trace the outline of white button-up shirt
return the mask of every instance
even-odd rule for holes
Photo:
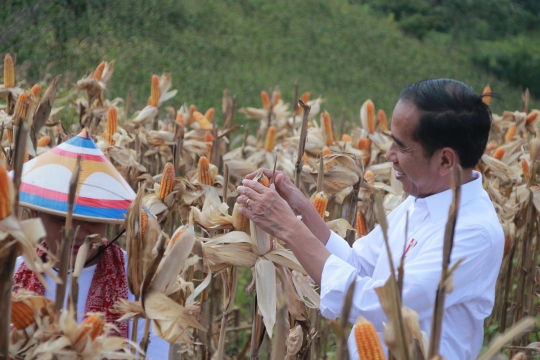
[[[446,296],[440,351],[441,355],[450,360],[475,359],[480,350],[483,340],[483,321],[491,312],[494,304],[495,286],[503,255],[504,243],[504,234],[488,194],[483,190],[480,173],[474,172],[475,179],[461,186],[461,199],[456,226],[451,261],[451,265],[461,258],[465,259],[452,276],[455,284],[453,291]],[[409,197],[388,215],[389,230],[388,235],[394,264],[396,270],[407,243],[404,271],[403,304],[418,313],[421,330],[429,336],[436,293],[441,274],[444,231],[452,198],[452,191],[448,190],[425,198]],[[349,319],[352,324],[360,314],[372,322],[379,333],[382,342],[383,322],[387,321],[374,288],[383,286],[391,274],[381,229],[378,225],[371,233],[355,242],[351,248],[344,239],[332,232],[326,246],[332,254],[325,263],[322,274],[320,311],[327,318],[334,319],[339,316],[347,289],[353,280],[357,282]],[[352,331],[348,343],[350,359],[359,359],[354,337]],[[409,223],[407,237],[405,240],[405,219],[409,210]]]

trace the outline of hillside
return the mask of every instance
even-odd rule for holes
[[[16,53],[26,77],[33,81],[41,79],[47,74],[70,73],[73,77],[64,79],[71,83],[93,69],[102,60],[117,60],[115,73],[109,85],[109,97],[125,97],[129,89],[133,89],[137,106],[142,107],[149,94],[150,78],[153,73],[172,72],[173,86],[180,92],[169,104],[178,106],[185,102],[192,103],[203,109],[213,106],[220,110],[223,90],[227,88],[236,95],[238,106],[259,106],[259,92],[279,86],[286,101],[292,101],[293,85],[297,79],[301,92],[310,91],[313,96],[321,95],[327,99],[326,108],[336,116],[344,109],[348,118],[356,119],[361,103],[368,98],[390,113],[402,86],[427,77],[451,77],[467,82],[479,93],[487,82],[506,102],[494,102],[494,112],[519,108],[521,89],[516,89],[476,68],[456,52],[448,55],[446,46],[420,41],[402,34],[393,20],[382,18],[366,6],[349,4],[346,0],[276,1],[248,0],[235,1],[197,0],[179,2],[172,0],[119,0],[114,2],[73,0],[65,2],[70,6],[46,5],[39,1],[26,1],[27,6],[36,6],[25,23],[16,14],[25,14],[25,5],[13,1],[9,3],[10,16],[5,16],[0,27],[4,34],[0,39],[0,56],[7,52]]]

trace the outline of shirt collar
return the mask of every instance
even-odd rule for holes
[[[432,220],[435,222],[448,216],[449,208],[452,202],[452,189],[448,189],[448,190],[432,195],[423,199],[426,203]],[[473,180],[461,186],[460,208],[481,194],[483,189],[482,182],[482,177],[480,173],[473,171]]]

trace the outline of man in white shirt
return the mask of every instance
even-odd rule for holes
[[[473,169],[485,150],[491,123],[490,111],[479,96],[463,83],[447,79],[432,79],[413,84],[403,89],[393,114],[391,128],[394,141],[386,156],[396,171],[396,177],[409,197],[388,216],[390,245],[394,264],[397,265],[404,250],[406,211],[410,214],[404,272],[403,304],[418,312],[421,329],[429,335],[435,296],[441,272],[444,229],[451,200],[450,180],[453,167],[459,163],[463,169],[462,192],[455,233],[451,264],[462,258],[463,262],[454,273],[454,291],[446,296],[440,354],[447,359],[474,359],[479,354],[483,338],[483,322],[493,309],[496,281],[503,255],[504,239],[503,231],[487,193],[483,190],[481,176]],[[356,241],[352,248],[339,236],[329,231],[314,208],[285,175],[280,173],[275,177],[275,190],[265,188],[248,177],[238,189],[241,195],[237,201],[245,206],[240,211],[271,234],[285,241],[315,282],[321,286],[321,312],[325,317],[333,319],[339,316],[347,289],[354,280],[356,285],[349,321],[354,323],[359,314],[371,321],[381,336],[386,318],[374,289],[383,285],[391,274],[380,227],[375,228],[369,235]],[[349,351],[351,359],[359,359],[354,338],[349,337]],[[297,219],[296,214],[302,215],[302,220]]]

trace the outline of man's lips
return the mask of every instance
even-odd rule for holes
[[[404,177],[407,176],[402,172],[401,172],[395,168],[393,168],[395,172],[396,179],[399,180]]]

